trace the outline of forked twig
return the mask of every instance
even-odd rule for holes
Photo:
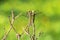
[[[35,40],[36,39],[35,36],[35,23],[34,25],[35,16],[34,11],[28,11],[29,21],[29,22],[27,26],[24,30],[24,32],[28,35],[29,35],[31,40]],[[30,36],[29,27],[32,26],[33,26],[33,34],[31,35]]]
[[[17,35],[17,32],[15,28],[13,26],[14,22],[17,17],[16,18],[13,12],[13,10],[11,11],[12,15],[12,20],[10,20],[10,15],[9,17],[10,27],[7,33],[3,36],[2,40],[6,40],[6,39],[8,35],[12,29],[12,27],[15,32]],[[19,16],[19,15],[18,14],[18,16]]]

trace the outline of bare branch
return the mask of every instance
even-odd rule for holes
[[[28,14],[29,18],[29,22],[26,28],[24,28],[24,32],[28,35],[29,35],[31,39],[32,40],[36,40],[35,35],[35,23],[34,25],[35,16],[34,11],[29,11]],[[33,26],[33,33],[34,34],[30,35],[29,28],[31,26]]]
[[[15,18],[16,19],[23,14],[20,14],[22,13],[18,14]]]
[[[6,40],[7,37],[12,28],[13,28],[16,33],[17,33],[14,27],[13,26],[13,25],[15,18],[13,11],[11,11],[12,15],[12,20],[10,20],[10,15],[9,17],[10,27],[7,33],[3,36],[2,40]]]
[[[7,37],[12,28],[12,26],[4,36],[3,36],[2,40],[6,40]]]
[[[28,30],[27,32],[26,28],[23,28],[23,31],[28,35],[29,35]]]
[[[12,12],[12,17],[11,24],[13,24],[15,19],[14,13],[12,9],[11,14]]]
[[[10,27],[12,27],[17,34],[15,27],[14,29],[13,24],[15,20],[15,17],[13,11],[13,9],[11,13],[12,13],[12,19],[11,21],[9,16]]]

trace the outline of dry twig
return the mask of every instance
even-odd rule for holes
[[[6,39],[8,35],[12,29],[13,28],[13,29],[17,35],[17,32],[16,29],[13,26],[15,19],[20,16],[18,15],[15,17],[13,10],[11,12],[12,13],[12,20],[10,20],[10,16],[9,16],[10,27],[8,31],[3,37],[2,40],[6,40]],[[19,38],[19,37],[18,38]],[[18,40],[19,40],[19,39]]]

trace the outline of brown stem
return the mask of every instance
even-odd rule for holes
[[[6,40],[7,37],[12,28],[12,26],[4,36],[3,36],[2,40]]]
[[[21,36],[20,34],[16,34],[18,40],[20,40]]]
[[[35,40],[36,39],[35,36],[35,23],[34,25],[35,16],[34,11],[30,11],[28,12],[29,18],[29,26],[27,27],[33,26],[33,33],[31,37],[30,35],[30,39],[32,40]]]
[[[32,13],[32,20],[33,32],[32,40],[36,40],[35,33],[36,29],[35,31],[35,24],[34,23],[35,19],[35,15],[33,10]]]
[[[2,40],[6,40],[7,37],[9,33],[12,29],[13,28],[13,30],[17,33],[16,29],[14,28],[13,25],[15,18],[13,11],[11,11],[12,15],[12,19],[11,21],[9,16],[10,27],[7,33],[3,36]]]

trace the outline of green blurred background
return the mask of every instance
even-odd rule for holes
[[[14,26],[17,31],[17,32],[21,34],[23,32],[23,28],[27,25],[28,21],[28,19],[27,15],[26,15],[28,10],[33,10],[37,11],[36,14],[37,14],[35,20],[36,31],[36,35],[38,38],[38,34],[39,32],[43,32],[43,33],[39,38],[38,40],[60,40],[60,0],[0,0],[0,40],[1,40],[2,36],[3,38],[4,33],[6,30],[7,32],[10,27],[10,26],[8,18],[9,14],[11,17],[11,12],[9,12],[13,9],[15,13],[14,12],[15,16],[19,14],[20,13],[21,13],[25,16],[20,16],[15,20],[14,25]],[[17,40],[16,35],[13,29],[12,29],[7,38],[7,40]],[[21,40],[31,40],[29,38],[25,33],[23,37],[21,37]],[[4,32],[4,29],[5,27],[5,31]]]

